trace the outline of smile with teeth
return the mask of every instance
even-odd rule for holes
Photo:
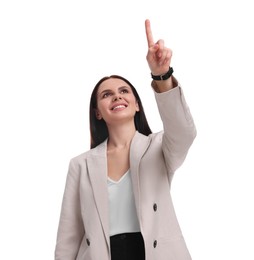
[[[127,107],[126,105],[118,105],[112,108],[113,112],[115,110],[119,110],[123,109]]]

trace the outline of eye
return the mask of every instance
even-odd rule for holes
[[[126,94],[124,93],[129,93],[128,89],[123,89],[122,88],[121,93]]]
[[[109,92],[105,92],[102,96],[102,98],[106,98],[112,94]]]

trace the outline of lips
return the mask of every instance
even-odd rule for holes
[[[122,109],[120,108],[125,108],[125,106],[124,105],[121,105],[114,107],[113,110]]]
[[[116,110],[120,110],[125,108],[128,106],[125,104],[114,104],[114,106],[110,109],[114,111]]]

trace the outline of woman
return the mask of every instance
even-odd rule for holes
[[[185,101],[181,87],[172,75],[173,71],[170,64],[172,54],[171,50],[165,47],[162,39],[155,43],[153,39],[149,19],[145,23],[148,45],[147,61],[153,78],[152,85],[164,128],[162,132],[152,134],[146,119],[140,99],[135,89],[129,81],[119,76],[112,76],[101,79],[95,87],[91,97],[90,112],[91,150],[72,159],[69,168],[63,200],[55,253],[55,260],[187,260],[191,259],[176,218],[170,194],[170,187],[172,178],[175,171],[183,162],[196,135],[196,131],[191,114]]]

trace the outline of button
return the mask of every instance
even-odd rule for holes
[[[157,209],[157,205],[158,204],[154,203],[153,208],[153,209],[156,213]]]
[[[120,239],[124,240],[126,238],[126,234],[121,234],[120,237]]]
[[[87,245],[90,246],[90,240],[88,239],[86,239]]]
[[[154,246],[155,249],[157,245],[157,240],[154,240],[153,246]]]

